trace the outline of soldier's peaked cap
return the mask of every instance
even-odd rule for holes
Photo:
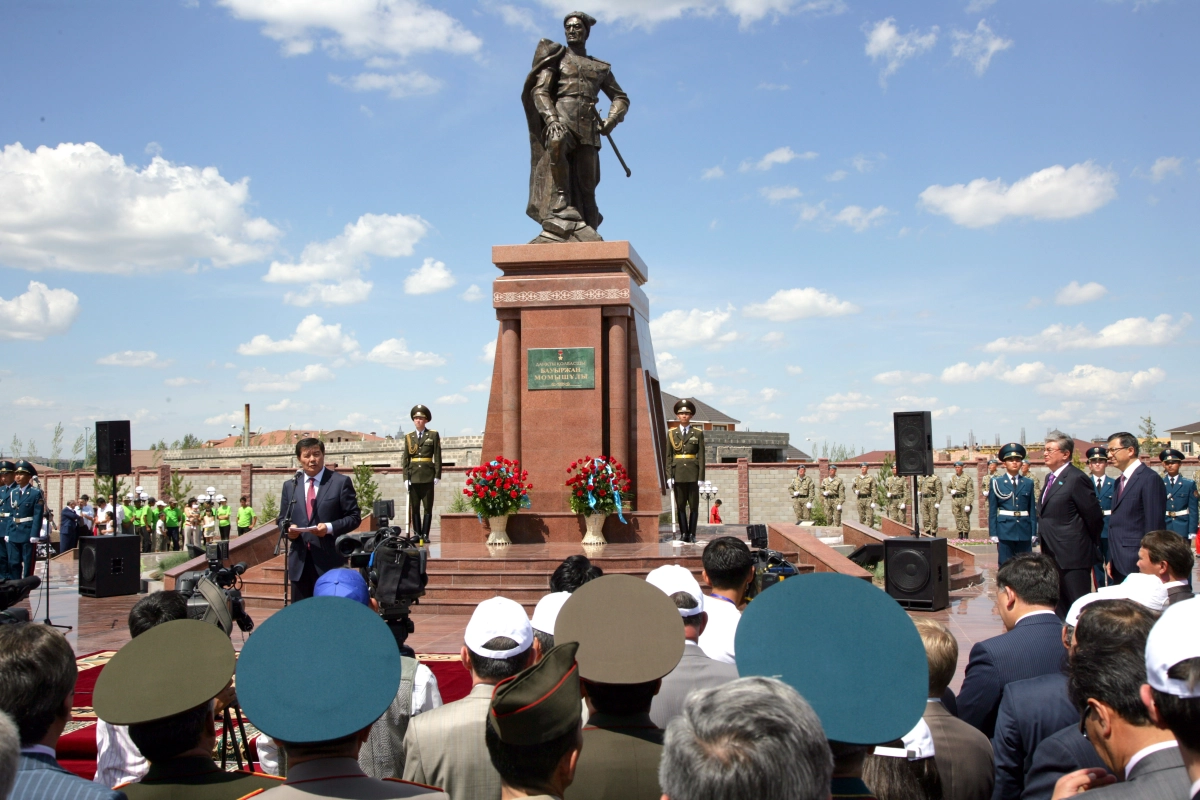
[[[964,462],[960,460],[956,461],[955,461],[953,466],[958,467],[964,466]]]
[[[563,19],[564,27],[571,18],[578,18],[589,31],[597,22],[597,20],[585,12],[578,11],[574,11],[567,14]]]
[[[8,460],[0,461],[0,473],[10,473],[15,470],[15,466],[13,462]]]
[[[735,639],[738,672],[743,677],[757,675],[775,677],[792,686],[812,704],[829,739],[850,744],[878,744],[902,737],[920,720],[927,704],[928,668],[923,644],[913,622],[895,600],[870,583],[845,575],[826,573],[805,576],[804,580],[784,581],[757,596],[740,618]],[[861,664],[887,663],[888,679],[881,681],[862,680]]]
[[[673,407],[674,414],[684,413],[695,414],[696,408],[693,402],[684,398],[676,401]]]
[[[1108,452],[1106,447],[1102,446],[1095,446],[1087,450],[1086,455],[1088,460],[1107,460]]]
[[[555,646],[538,663],[499,683],[493,691],[487,722],[493,732],[505,743],[520,746],[537,745],[552,741],[579,727],[581,714],[581,697],[578,665],[575,657],[580,644],[572,642]]]
[[[1160,460],[1164,463],[1177,461],[1181,463],[1184,459],[1183,453],[1178,450],[1171,448],[1165,448],[1159,455]]]
[[[31,475],[38,475],[36,468],[28,461],[23,459],[17,461],[15,464],[15,472],[20,473],[25,473]]]
[[[1014,457],[1025,459],[1026,455],[1026,451],[1025,447],[1017,443],[1010,443],[1003,446],[999,452],[999,457],[1001,461]]]
[[[431,420],[431,412],[425,405],[419,404],[413,407],[410,412],[410,419],[415,419],[419,416],[423,417],[427,422]]]
[[[96,682],[93,695],[94,709],[98,717],[111,724],[130,725],[161,719],[192,709],[214,698],[228,683],[234,672],[235,654],[228,635],[215,625],[193,619],[180,619],[157,625],[124,645],[104,668]],[[188,675],[187,681],[178,681],[178,675]]]
[[[828,465],[828,469],[831,471],[835,471],[839,468],[837,464],[832,464],[832,463]]]

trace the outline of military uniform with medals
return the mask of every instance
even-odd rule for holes
[[[1102,475],[1098,478],[1093,474],[1089,474],[1089,478],[1094,488],[1104,516],[1103,525],[1100,542],[1100,562],[1093,567],[1093,574],[1096,588],[1107,586],[1111,580],[1108,575],[1107,568],[1110,561],[1108,534],[1109,524],[1115,492],[1115,481],[1107,475]],[[1107,448],[1103,446],[1089,448],[1086,454],[1089,464],[1100,463],[1107,465]]]
[[[413,532],[425,540],[429,539],[434,499],[434,489],[441,477],[442,459],[440,436],[437,431],[427,427],[422,431],[414,430],[406,435],[401,461],[409,496],[410,516]],[[421,417],[427,422],[431,420],[431,413],[425,405],[415,405],[410,412],[410,419]]]
[[[706,454],[703,430],[698,426],[690,424],[687,428],[678,426],[668,431],[668,454],[667,472],[675,497],[677,517],[682,541],[695,542],[699,503],[699,481],[704,480]],[[695,413],[695,405],[689,400],[682,399],[673,404],[674,413]]]
[[[837,527],[841,525],[841,517],[842,507],[846,498],[845,484],[837,474],[837,466],[832,464],[829,467],[829,475],[821,482],[821,492],[823,500],[826,525]]]
[[[817,490],[816,483],[810,476],[798,474],[803,467],[797,469],[797,474],[788,486],[796,519],[796,524],[811,520],[812,516],[811,511],[813,502],[817,500]]]
[[[25,487],[15,484],[9,488],[7,510],[10,514],[6,536],[7,542],[8,578],[14,580],[33,575],[36,551],[33,539],[40,537],[45,507],[45,498],[41,489],[27,481]],[[18,460],[15,465],[15,474],[29,476],[30,481],[36,474],[36,470],[31,463],[25,460]]]
[[[1193,481],[1177,473],[1174,477],[1164,474],[1162,478],[1166,492],[1166,504],[1164,528],[1189,539],[1194,539],[1197,531],[1198,513],[1197,484]],[[1160,460],[1164,465],[1183,462],[1183,453],[1172,448],[1166,448],[1160,454]]]
[[[8,563],[7,537],[12,515],[9,502],[11,491],[13,487],[13,475],[15,468],[15,463],[5,460],[0,462],[0,580],[7,579],[9,570]]]
[[[1015,555],[1031,552],[1036,539],[1037,514],[1034,481],[1019,474],[1011,477],[1007,471],[993,479],[989,496],[989,528],[993,541],[997,543],[999,562],[1001,566]],[[1000,450],[1000,457],[1002,461],[1008,456],[1025,457],[1025,447],[1011,442]]]
[[[875,478],[868,474],[861,474],[854,478],[852,487],[855,494],[860,523],[869,527],[874,527],[875,499]],[[860,466],[866,468],[868,464],[864,463]]]

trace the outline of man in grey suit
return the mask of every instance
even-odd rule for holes
[[[520,603],[502,597],[494,597],[479,603],[466,628],[460,657],[472,680],[472,688],[467,696],[411,719],[405,737],[404,780],[441,787],[452,800],[501,800],[501,776],[492,764],[485,740],[488,714],[494,686],[533,665],[539,653],[528,617]]]
[[[716,687],[737,679],[739,675],[735,666],[709,658],[699,646],[698,641],[708,621],[708,616],[704,609],[701,589],[691,572],[681,565],[666,565],[650,571],[646,580],[669,596],[678,609],[683,621],[686,641],[682,658],[674,669],[662,678],[661,687],[652,702],[650,716],[656,726],[664,730],[672,719],[682,714],[685,701],[692,690]]]

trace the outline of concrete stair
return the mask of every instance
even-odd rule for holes
[[[963,559],[951,557],[947,559],[950,576],[950,589],[953,591],[977,585],[983,582],[983,572],[979,569],[972,566],[969,570],[965,567]]]

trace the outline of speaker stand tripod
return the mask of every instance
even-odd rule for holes
[[[913,534],[914,538],[920,538],[921,536],[919,516],[920,508],[919,478],[916,474],[912,476],[913,487],[912,496],[915,500],[912,504],[913,512]]]
[[[45,561],[44,568],[44,576],[43,585],[46,616],[43,622],[46,626],[52,627],[67,631],[73,630],[73,626],[61,624],[56,624],[52,622],[50,612],[50,566],[51,544],[48,540],[44,542],[39,542],[36,546],[39,553],[43,556]]]

